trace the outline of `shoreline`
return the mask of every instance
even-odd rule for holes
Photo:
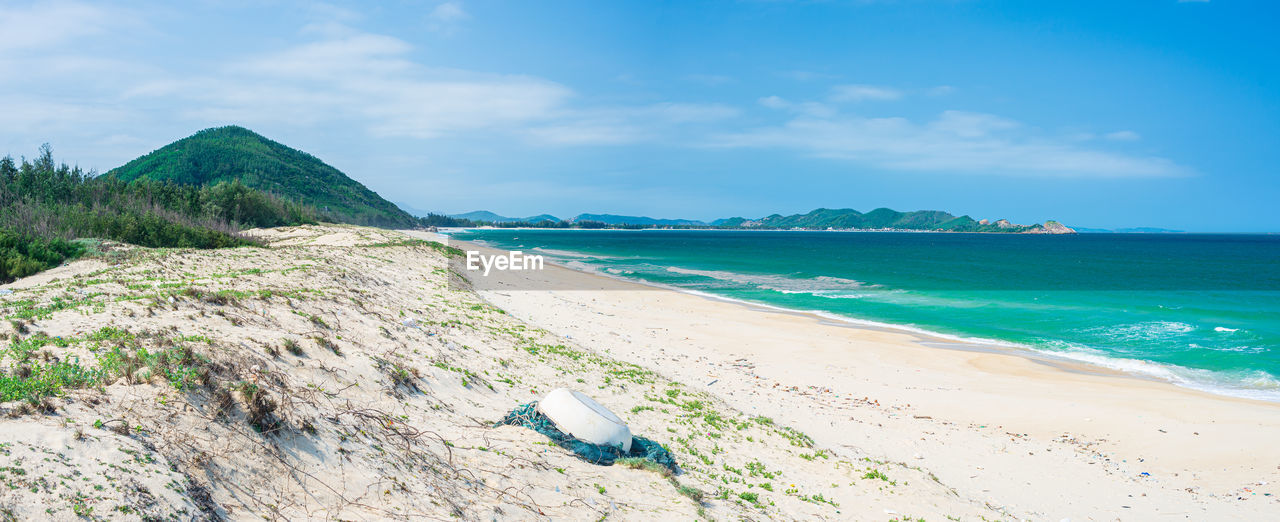
[[[848,328],[901,333],[917,337],[916,344],[929,348],[981,352],[1017,357],[1067,371],[1102,376],[1127,378],[1160,383],[1205,394],[1209,396],[1280,405],[1280,394],[1274,398],[1260,397],[1250,393],[1251,390],[1188,380],[1181,382],[1170,377],[1173,368],[1189,371],[1211,371],[1139,359],[1114,357],[1105,355],[1068,354],[1050,351],[1011,341],[956,335],[933,331],[920,327],[842,316],[834,312],[798,309],[718,295],[711,293],[627,277],[600,270],[578,268],[550,257],[548,264],[585,275],[657,290],[671,291],[715,301],[733,304],[757,311],[807,316],[829,325]],[[438,233],[445,240],[495,251],[507,250],[487,244],[455,239],[445,233]],[[592,257],[588,254],[566,252],[575,256]],[[525,230],[508,228],[502,230]]]
[[[1280,447],[1280,404],[1220,395],[1074,361],[1051,361],[995,346],[963,343],[892,327],[878,328],[757,304],[667,289],[550,263],[542,273],[519,276],[577,282],[560,288],[601,287],[597,290],[504,291],[476,289],[483,298],[514,316],[571,342],[649,369],[713,394],[746,414],[765,416],[803,431],[838,458],[870,458],[922,468],[957,493],[1028,519],[1105,519],[1175,515],[1193,518],[1255,518],[1280,506]]]

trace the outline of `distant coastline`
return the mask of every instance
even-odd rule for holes
[[[560,219],[548,214],[522,218],[509,218],[485,210],[453,215],[433,214],[418,218],[424,225],[434,227],[471,228],[490,226],[495,228],[600,229],[700,229],[727,230],[793,230],[912,232],[922,231],[937,232],[1061,234],[1075,234],[1075,230],[1057,221],[1049,220],[1041,224],[1023,225],[1005,220],[975,219],[967,215],[957,217],[945,211],[929,210],[901,212],[886,208],[879,208],[865,213],[850,209],[831,209],[819,208],[804,214],[782,215],[776,214],[756,219],[737,217],[714,220],[710,222],[682,219],[658,219],[642,216],[627,216],[607,214],[581,214],[571,219]]]

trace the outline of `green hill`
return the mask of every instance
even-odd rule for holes
[[[149,153],[106,173],[124,181],[143,179],[174,182],[179,184],[206,186],[237,180],[247,186],[315,207],[325,216],[337,222],[388,227],[411,227],[416,225],[416,220],[398,207],[330,165],[309,154],[289,147],[238,126],[227,126],[203,130]]]

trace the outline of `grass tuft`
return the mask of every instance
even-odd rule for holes
[[[283,345],[286,351],[295,356],[302,357],[305,353],[300,344],[290,338],[288,338],[283,340]]]

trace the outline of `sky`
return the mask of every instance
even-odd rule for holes
[[[291,1],[31,2],[0,0],[0,155],[31,156],[48,141],[59,160],[103,172],[205,127],[238,124],[324,160],[387,198],[413,210],[457,213],[482,209],[505,215],[604,213],[694,219],[801,213],[817,208],[936,210],[1026,224],[1053,218],[1072,226],[1102,228],[1149,226],[1200,232],[1280,232],[1280,5],[1273,2],[1156,0],[1110,1],[861,0],[704,2],[478,1],[295,2]]]

